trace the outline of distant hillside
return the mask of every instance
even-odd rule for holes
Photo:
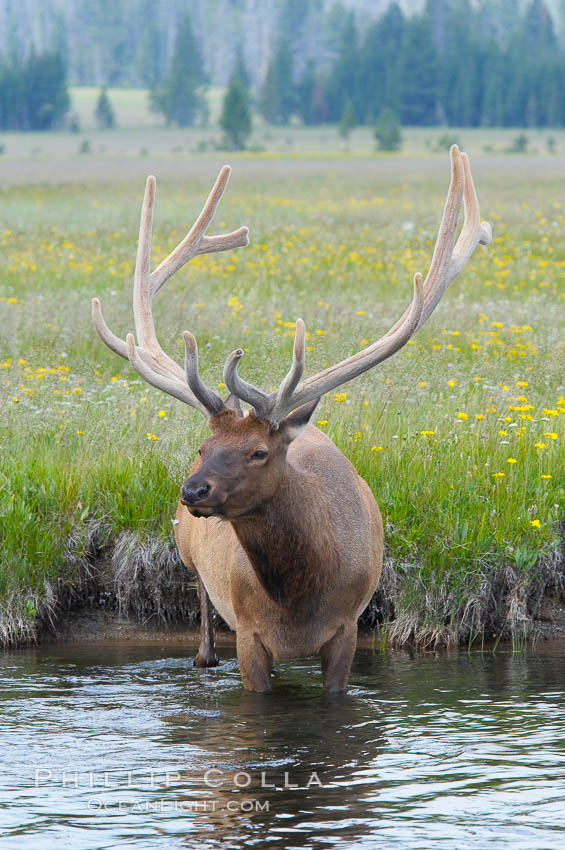
[[[237,49],[241,48],[253,87],[257,86],[262,79],[276,39],[282,28],[292,35],[295,73],[300,74],[310,58],[320,65],[331,60],[345,9],[354,11],[360,32],[391,5],[391,0],[286,0],[87,0],[0,0],[0,51],[6,56],[28,53],[32,45],[38,52],[56,46],[63,52],[67,60],[71,84],[78,85],[149,86],[167,74],[179,19],[188,12],[203,52],[206,71],[212,84],[224,86],[232,70]],[[520,0],[476,0],[471,6],[482,7],[501,39],[511,28],[518,9],[526,4]],[[547,0],[557,33],[562,34],[565,0]],[[426,0],[400,0],[401,9],[409,15],[422,10]],[[468,0],[430,0],[440,17],[450,2],[462,8]]]

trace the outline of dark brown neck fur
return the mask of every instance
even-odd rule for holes
[[[304,474],[289,468],[286,479],[272,500],[262,505],[253,516],[231,521],[233,527],[263,587],[272,599],[286,609],[301,611],[310,604],[315,604],[325,576],[337,557],[334,534],[328,518],[324,514],[323,507],[315,498],[316,491],[308,484]]]

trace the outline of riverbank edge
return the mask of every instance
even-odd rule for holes
[[[85,532],[68,540],[61,576],[47,584],[41,596],[33,599],[34,615],[26,621],[21,614],[22,607],[7,606],[0,616],[0,648],[13,648],[56,641],[91,641],[109,638],[174,640],[184,638],[198,627],[200,616],[195,575],[183,565],[174,541],[150,536],[143,539],[132,531],[123,531],[111,542],[100,525],[93,521]],[[379,586],[359,620],[359,635],[370,636],[374,644],[433,649],[462,645],[478,647],[509,640],[518,647],[543,639],[565,639],[565,531],[563,527],[558,548],[540,556],[530,570],[520,571],[511,565],[483,565],[481,583],[460,603],[445,586],[427,587],[419,580],[418,562],[394,562],[386,553]],[[216,615],[219,631],[229,631],[224,622]]]

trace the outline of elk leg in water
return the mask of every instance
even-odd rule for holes
[[[240,629],[239,624],[236,631],[237,641],[237,654],[244,687],[249,690],[264,693],[271,691],[271,673],[273,662],[272,656],[265,648],[259,637],[256,633]]]
[[[198,592],[200,603],[201,621],[200,642],[199,649],[194,662],[196,667],[210,667],[217,666],[219,662],[216,652],[215,645],[215,635],[213,621],[213,610],[205,586],[199,576],[198,578]]]
[[[342,625],[332,638],[322,646],[320,653],[323,678],[323,689],[332,692],[345,690],[356,647],[357,637],[357,623]]]

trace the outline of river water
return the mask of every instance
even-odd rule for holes
[[[11,850],[134,848],[421,848],[565,848],[565,648],[516,654],[499,650],[495,654],[374,652],[369,648],[358,648],[347,695],[324,696],[315,659],[281,664],[272,696],[249,695],[242,689],[233,647],[222,648],[222,665],[210,673],[192,667],[193,649],[162,643],[109,643],[50,647],[0,653],[0,848]]]

